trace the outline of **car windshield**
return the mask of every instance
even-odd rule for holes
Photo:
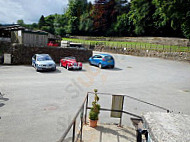
[[[104,58],[108,60],[112,60],[114,58],[111,56],[105,56]]]
[[[41,56],[37,58],[37,61],[41,61],[52,60],[50,56]]]
[[[74,57],[66,57],[64,58],[69,60],[70,59],[77,59]]]

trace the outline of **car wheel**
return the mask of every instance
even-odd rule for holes
[[[92,65],[92,64],[89,60],[89,64]]]
[[[79,68],[79,70],[82,70],[82,68]]]
[[[37,67],[36,66],[35,68],[38,73],[39,71]]]
[[[33,66],[37,72],[37,68],[35,63]]]
[[[110,67],[113,69],[114,67],[114,65]]]
[[[56,67],[52,70],[55,71],[56,71]]]
[[[102,68],[102,66],[100,62],[98,66],[101,70]]]
[[[69,66],[67,64],[66,69],[69,70]]]

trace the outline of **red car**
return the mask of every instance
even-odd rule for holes
[[[55,46],[56,47],[60,45],[54,41],[49,41],[47,45],[48,46]]]
[[[71,69],[75,69],[82,70],[82,63],[81,62],[77,62],[75,57],[66,57],[60,60],[60,66],[63,67],[64,67],[69,70]]]

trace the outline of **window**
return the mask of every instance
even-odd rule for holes
[[[104,58],[107,60],[113,60],[113,57],[111,56],[105,56]]]

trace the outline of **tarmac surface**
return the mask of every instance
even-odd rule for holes
[[[157,58],[139,57],[125,55],[111,54],[115,57],[116,65],[114,69],[100,69],[85,63],[82,71],[68,71],[62,67],[57,67],[56,72],[36,72],[34,68],[30,66],[18,65],[6,65],[0,66],[0,92],[4,95],[0,99],[0,141],[5,142],[50,142],[59,140],[73,118],[82,102],[87,92],[97,88],[99,92],[104,92],[116,94],[126,94],[157,105],[167,108],[176,113],[190,114],[190,64],[188,63],[161,59]],[[141,115],[149,111],[164,111],[157,108],[126,98],[124,102],[124,109],[137,115]],[[120,121],[115,118],[110,118],[110,112],[101,112],[100,115],[99,123],[117,123]],[[100,96],[100,106],[106,108],[111,108],[111,97]],[[129,115],[123,115],[122,124],[125,125],[132,126]]]

